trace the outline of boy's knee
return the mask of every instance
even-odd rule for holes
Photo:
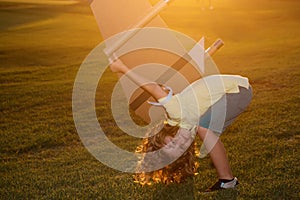
[[[201,139],[203,141],[206,135],[208,129],[204,128],[200,126],[198,126],[197,131],[197,133]]]

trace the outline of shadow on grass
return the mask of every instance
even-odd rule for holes
[[[197,185],[195,185],[195,181],[191,178],[186,181],[186,182],[178,184],[162,185],[157,185],[155,192],[154,191],[151,199],[156,200],[166,199],[167,200],[188,200],[205,199],[209,199],[220,200],[227,199],[234,200],[238,199],[239,191],[238,189],[232,189],[217,191],[216,192],[206,193],[197,189]]]
[[[226,199],[237,200],[238,198],[239,190],[237,189],[227,189],[229,190],[225,190],[221,191],[223,190],[216,192],[216,194],[215,199],[217,200]]]
[[[40,4],[28,3],[6,2],[0,2],[0,31],[10,30],[11,29],[22,25],[36,22],[54,18],[56,16],[64,12],[70,12],[70,11],[74,12],[75,7],[75,12],[82,13],[88,13],[88,6],[81,3],[76,4],[72,5],[60,5]]]
[[[176,200],[191,200],[195,199],[195,193],[194,182],[192,178],[191,178],[182,183],[178,184],[162,185],[158,185],[152,197],[153,200],[169,199]]]

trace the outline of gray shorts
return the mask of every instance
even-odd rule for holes
[[[228,93],[226,94],[206,111],[200,118],[199,122],[199,126],[209,129],[215,132],[220,134],[225,131],[226,128],[243,112],[244,112],[248,105],[249,105],[252,98],[252,90],[251,85],[248,89],[239,86],[240,93]],[[226,105],[226,109],[224,109],[225,104]],[[213,113],[212,115],[212,111],[213,109]],[[225,118],[224,114],[226,114]]]

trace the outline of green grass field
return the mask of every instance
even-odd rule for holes
[[[145,187],[133,183],[132,175],[116,171],[102,164],[86,151],[77,134],[72,116],[72,89],[76,74],[83,60],[94,47],[102,40],[95,21],[88,6],[84,4],[67,5],[50,3],[38,3],[22,1],[0,0],[0,94],[1,99],[0,110],[1,114],[0,145],[0,199],[175,199],[181,200],[202,199],[300,199],[300,193],[300,158],[299,154],[300,140],[300,24],[300,2],[295,0],[220,0],[215,2],[215,9],[202,11],[196,0],[175,1],[167,10],[163,11],[162,16],[170,28],[180,31],[196,39],[206,36],[208,44],[220,36],[227,45],[213,58],[222,73],[239,74],[249,77],[254,90],[254,98],[248,110],[223,134],[222,139],[227,149],[232,169],[241,182],[239,189],[207,194],[199,193],[216,181],[216,174],[208,157],[200,161],[199,175],[181,184],[163,185],[159,184]],[[110,132],[109,137],[122,147],[133,150],[137,142],[121,132],[113,123],[109,123],[109,115],[106,102],[99,100],[97,107],[99,119],[107,122],[106,130]],[[117,78],[108,71],[102,83],[108,88],[112,87]],[[110,95],[109,90],[104,89],[105,95]]]

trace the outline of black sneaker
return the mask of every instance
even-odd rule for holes
[[[220,180],[217,182],[212,186],[205,191],[206,192],[211,192],[219,190],[226,189],[235,188],[239,183],[236,177],[232,180],[226,181],[227,182]]]

